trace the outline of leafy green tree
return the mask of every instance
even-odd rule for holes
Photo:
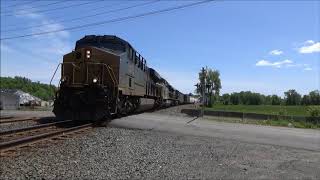
[[[272,96],[270,95],[266,96],[265,97],[263,103],[263,104],[267,105],[271,105],[272,103]]]
[[[309,94],[310,100],[310,104],[313,105],[320,105],[320,91],[318,90],[313,90],[315,91],[311,91]]]
[[[202,89],[203,87],[202,86],[205,82],[205,78],[206,76],[204,71],[203,73],[201,69],[199,73],[198,72],[199,83],[197,84],[196,91],[197,94],[201,94],[202,93]]]
[[[52,100],[54,97],[55,90],[55,86],[51,86],[46,84],[43,84],[39,82],[33,82],[29,79],[24,77],[15,76],[14,78],[10,77],[0,77],[0,87],[3,89],[16,89],[21,90],[39,98],[45,100]]]
[[[295,91],[297,90],[292,89],[290,90],[289,90],[286,92],[284,92],[285,96],[285,101],[286,105],[299,105],[301,101],[301,96],[300,94]]]
[[[220,93],[221,85],[220,74],[218,70],[215,70],[209,69],[207,74],[208,90],[210,99],[209,104],[210,102],[210,106],[213,102],[213,100],[216,100],[218,99]],[[213,96],[213,99],[212,98]]]
[[[311,101],[310,103],[310,96],[309,95],[305,95],[302,97],[301,104],[304,105],[310,105]]]
[[[228,105],[231,104],[230,99],[230,95],[228,94],[224,94],[221,96],[221,100],[224,105]]]
[[[239,93],[232,93],[230,96],[230,100],[231,104],[236,105],[240,104],[240,97]]]
[[[213,100],[217,100],[219,97],[221,86],[220,74],[218,70],[207,69],[206,71],[200,70],[199,75],[199,83],[197,84],[196,93],[198,94],[202,94],[202,92],[203,88],[205,88],[205,92],[204,92],[208,97],[209,95],[209,105],[210,107],[213,102]],[[201,87],[205,84],[206,84],[206,87]]]
[[[280,97],[276,95],[272,95],[271,98],[271,105],[280,105],[281,103],[281,97]]]

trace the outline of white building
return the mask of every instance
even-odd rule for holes
[[[41,99],[37,97],[31,95],[31,94],[23,92],[24,91],[13,89],[0,89],[0,103],[1,109],[17,109],[21,106],[40,105],[41,103]]]

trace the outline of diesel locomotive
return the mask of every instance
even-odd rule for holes
[[[173,87],[163,78],[159,74],[155,69],[148,67],[146,59],[141,55],[126,41],[118,37],[109,35],[98,36],[94,35],[88,35],[77,41],[73,51],[64,55],[61,65],[61,75],[58,92],[56,92],[53,111],[56,117],[64,119],[89,120],[97,121],[115,115],[125,115],[136,111],[140,107],[141,98],[154,99],[153,104],[154,108],[175,105],[189,102],[190,97],[181,93]]]

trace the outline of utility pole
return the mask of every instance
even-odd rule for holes
[[[206,68],[202,67],[201,72],[202,77],[200,77],[200,83],[197,83],[195,86],[198,88],[196,89],[200,89],[200,94],[202,98],[202,100],[201,104],[202,104],[200,116],[199,117],[201,116],[202,118],[204,115],[204,111],[206,103],[206,91],[205,93],[206,89],[206,81],[207,73],[208,71],[206,66]]]
[[[206,87],[206,82],[207,70],[207,66],[205,70],[204,66],[202,69],[203,81],[201,82],[202,94],[202,103],[201,114],[202,118],[204,115],[204,111],[206,103],[206,95],[205,91]]]

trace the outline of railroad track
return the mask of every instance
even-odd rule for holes
[[[22,118],[6,117],[2,117],[0,120],[0,124],[16,123],[18,122],[29,121],[35,121],[41,119],[39,118],[32,117]]]
[[[62,121],[32,126],[30,127],[16,129],[5,131],[0,133],[1,138],[0,139],[0,151],[3,156],[8,152],[12,152],[16,151],[20,147],[26,146],[34,143],[40,141],[50,140],[51,138],[61,136],[83,130],[91,128],[93,124],[91,123],[82,124],[76,123],[71,120]]]

